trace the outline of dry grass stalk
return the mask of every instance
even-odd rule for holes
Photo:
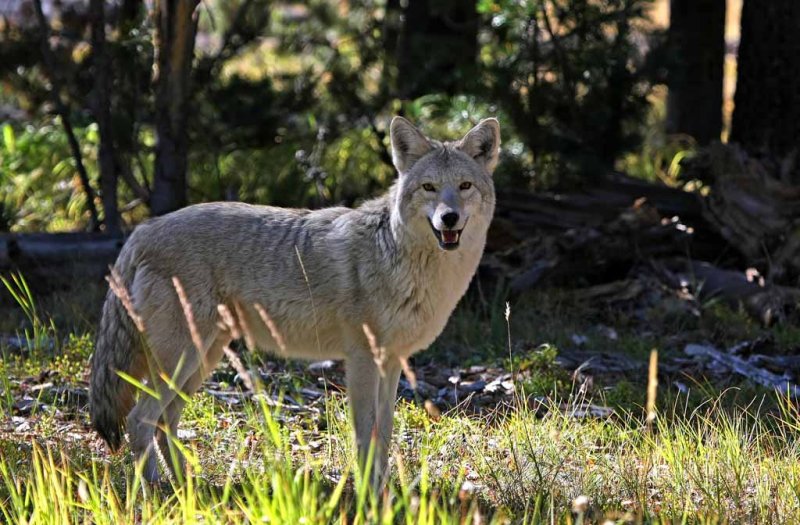
[[[251,391],[255,391],[255,387],[250,372],[246,369],[241,361],[234,351],[227,345],[223,349],[223,350],[227,358],[239,375],[247,388]]]
[[[411,386],[413,390],[417,390],[417,379],[415,374],[413,370],[408,362],[407,358],[404,357],[399,359],[403,372]]]
[[[144,333],[144,326],[142,318],[135,311],[132,300],[121,278],[117,272],[113,267],[110,267],[110,275],[106,277],[108,283],[111,290],[121,302],[139,332]]]
[[[239,339],[241,335],[238,325],[233,315],[230,311],[227,306],[223,304],[219,304],[217,307],[218,312],[223,322],[217,324],[222,329],[230,332],[232,339]]]
[[[285,341],[273,320],[269,315],[264,307],[260,303],[255,303],[254,307],[264,323],[267,327],[272,337],[275,341],[281,352],[286,353],[286,346]]]
[[[244,309],[237,300],[233,305],[235,310],[238,321],[245,340],[245,344],[250,351],[255,350],[255,346],[254,339],[248,325]]]
[[[441,417],[441,411],[435,403],[429,399],[424,400],[424,407],[429,417],[434,421],[438,421]]]
[[[367,339],[375,362],[378,367],[381,377],[385,377],[385,366],[387,358],[385,348],[379,346],[375,334],[366,323],[362,324],[362,328]]]
[[[657,377],[658,367],[658,354],[657,350],[652,350],[650,355],[648,377],[647,397],[646,408],[647,415],[646,418],[646,422],[649,430],[656,417],[656,400],[658,381]]]
[[[173,277],[172,281],[179,299],[190,333],[191,338],[200,358],[200,364],[205,375],[209,373],[211,368],[207,359],[206,350],[196,325],[191,304],[182,285],[177,277]]]
[[[203,343],[195,323],[192,307],[186,295],[184,288],[177,277],[173,277],[172,281],[182,307],[185,318],[186,318],[192,340],[197,350],[203,354]]]

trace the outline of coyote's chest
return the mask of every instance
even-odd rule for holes
[[[428,347],[442,331],[455,307],[466,291],[480,259],[480,252],[473,253],[466,251],[435,261],[427,261],[409,274],[407,279],[397,289],[393,299],[395,303],[390,320],[385,318],[386,347],[392,354],[406,356]]]

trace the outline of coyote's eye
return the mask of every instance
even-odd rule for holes
[[[429,183],[424,183],[422,186],[425,191],[431,192],[435,192],[436,190],[433,184]]]
[[[460,185],[460,190],[467,190],[471,188],[472,187],[472,183],[470,182],[462,182]]]

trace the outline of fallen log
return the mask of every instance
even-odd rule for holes
[[[640,199],[617,215],[613,220],[607,220],[598,226],[590,226],[568,229],[562,232],[538,232],[525,241],[505,251],[494,253],[485,257],[484,264],[491,272],[509,277],[512,292],[518,293],[543,283],[574,286],[600,284],[627,278],[629,272],[634,265],[649,259],[684,255],[691,250],[695,230],[675,220],[663,218],[659,212],[644,199]]]
[[[614,219],[642,198],[662,216],[670,218],[678,216],[681,222],[696,228],[707,225],[702,200],[699,195],[676,188],[640,181],[617,173],[606,180],[600,180],[581,190],[567,193],[551,192],[536,193],[499,191],[497,198],[497,215],[502,216],[517,217],[522,220],[522,225],[539,229],[563,230],[584,227],[596,227]]]
[[[123,244],[124,238],[95,233],[81,233],[70,233],[0,234],[0,274],[15,271],[21,272],[32,286],[37,287],[37,283],[42,282],[42,287],[68,284],[76,278],[101,279],[107,271],[109,265],[113,263]]]
[[[799,160],[795,154],[781,159],[750,155],[735,144],[716,143],[700,150],[696,156],[682,164],[682,178],[701,180],[710,187],[709,197],[704,200],[703,215],[735,250],[743,254],[750,265],[758,268],[773,282],[793,285],[800,281],[800,185],[790,175]]]
[[[688,356],[705,358],[760,385],[775,389],[778,393],[789,394],[794,400],[800,396],[800,387],[783,376],[775,374],[769,371],[751,364],[739,357],[722,352],[711,346],[694,344],[690,344],[685,347],[684,351]]]
[[[695,296],[702,300],[720,299],[733,308],[743,307],[750,315],[759,320],[766,326],[786,319],[800,301],[800,290],[793,288],[771,284],[745,272],[720,268],[707,262],[684,259],[674,259],[657,262],[652,260],[651,266],[664,283],[675,289],[690,289]]]

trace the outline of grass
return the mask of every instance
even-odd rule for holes
[[[617,350],[638,358],[654,347],[669,356],[669,324],[637,343],[633,328],[619,322],[620,337],[612,342],[592,333],[592,326],[608,319],[601,313],[572,302],[568,295],[555,291],[538,297],[522,298],[513,306],[508,326],[500,295],[488,301],[468,301],[457,313],[437,347],[417,359],[445,359],[452,348],[476,363],[500,362],[517,372],[515,406],[491,410],[477,417],[457,408],[434,418],[417,403],[397,402],[393,478],[386,493],[374,495],[363,488],[354,467],[345,393],[332,388],[318,403],[299,409],[275,392],[290,394],[313,381],[300,366],[291,375],[277,374],[259,395],[237,394],[234,405],[203,391],[190,400],[179,432],[188,457],[186,483],[181,486],[144,484],[128,452],[111,456],[89,428],[83,401],[64,394],[85,388],[92,345],[91,321],[49,347],[21,355],[5,350],[0,368],[4,383],[3,409],[9,416],[0,425],[0,516],[9,523],[225,523],[250,522],[289,523],[653,523],[787,522],[800,511],[800,413],[795,405],[778,394],[732,388],[723,391],[696,379],[688,396],[662,384],[652,427],[645,422],[646,372],[604,388],[582,389],[554,361],[575,332],[589,334],[588,347],[617,346]],[[738,336],[757,337],[759,328],[741,323],[737,313],[712,304],[691,327],[682,319],[676,322],[693,337],[728,338],[734,332],[720,333],[721,324],[734,323]],[[778,345],[793,346],[798,339],[796,332],[785,326],[773,332]],[[231,389],[235,372],[228,367],[217,372],[215,388]],[[614,407],[610,416],[585,413],[590,403]],[[26,397],[33,401],[24,409],[18,403]],[[50,313],[41,305],[34,317]],[[41,304],[64,304],[57,297]]]
[[[221,407],[204,394],[194,399],[184,430],[191,431],[188,482],[182,487],[146,487],[126,456],[108,457],[90,436],[66,441],[49,418],[40,417],[28,438],[5,437],[0,444],[0,511],[10,523],[228,522],[313,523],[350,522],[462,523],[470,518],[479,522],[579,522],[571,507],[582,496],[588,497],[587,518],[592,521],[655,522],[787,522],[798,510],[800,467],[797,412],[760,413],[757,407],[727,413],[711,401],[704,409],[684,414],[678,404],[657,418],[653,432],[646,432],[641,414],[624,414],[604,420],[574,417],[575,398],[563,407],[552,406],[543,418],[527,407],[492,419],[477,419],[452,412],[433,423],[417,406],[401,403],[397,415],[395,476],[389,494],[362,500],[350,480],[352,456],[347,425],[333,426],[323,438],[297,420],[285,420],[279,410],[255,401],[243,411]],[[344,400],[334,396],[326,405],[338,421],[346,421]],[[311,445],[316,439],[331,440],[333,454]]]

